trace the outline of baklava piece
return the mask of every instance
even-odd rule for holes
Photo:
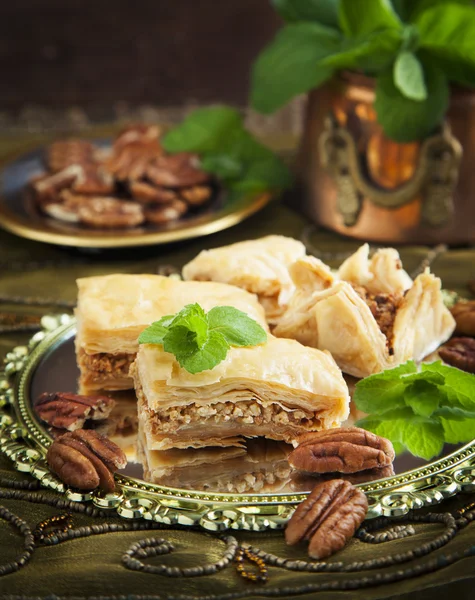
[[[294,290],[294,286],[288,270],[291,264],[306,254],[305,246],[300,242],[291,238],[277,235],[272,235],[263,238],[236,243],[228,246],[203,251],[183,268],[183,277],[187,280],[214,281],[231,284],[258,295],[259,300],[265,309],[269,324],[276,324],[283,313]]]
[[[364,377],[398,365],[411,359],[419,361],[432,352],[452,334],[455,324],[454,319],[444,304],[441,289],[441,281],[427,270],[412,281],[402,268],[399,256],[394,249],[379,250],[370,260],[366,244],[342,265],[337,273],[333,274],[325,264],[313,257],[306,257],[295,262],[289,270],[296,288],[288,308],[274,332],[276,336],[295,339],[308,346],[328,350],[344,372],[357,377]]]
[[[144,434],[146,447],[151,450],[212,446],[239,446],[244,437],[261,437],[290,443],[302,433],[337,427],[348,417],[349,399],[348,389],[340,370],[329,353],[305,347],[293,340],[279,339],[269,335],[266,343],[259,346],[231,348],[225,360],[211,370],[193,374],[180,367],[174,355],[166,352],[159,345],[141,344],[132,370],[138,402],[139,422]]]
[[[164,316],[177,313],[187,304],[197,302],[207,311],[219,305],[232,306],[246,313],[268,330],[264,312],[254,295],[229,285],[211,282],[186,282],[157,275],[140,275],[119,274],[78,279],[79,292],[76,312],[77,322],[76,348],[77,360],[80,371],[79,386],[81,390],[121,390],[133,388],[133,381],[129,374],[130,367],[138,350],[138,338],[143,329]]]

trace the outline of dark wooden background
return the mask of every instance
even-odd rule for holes
[[[147,104],[166,106],[223,101],[241,105],[246,104],[250,65],[259,51],[273,36],[280,22],[267,0],[0,0],[0,110],[16,111],[25,106],[39,106],[58,109],[74,106],[85,108],[106,108],[121,102],[134,105]]]

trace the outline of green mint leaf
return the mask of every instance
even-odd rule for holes
[[[387,29],[380,32],[368,34],[368,35],[356,38],[346,38],[342,40],[338,49],[331,54],[321,60],[319,64],[323,67],[330,67],[335,70],[346,69],[361,69],[372,74],[377,72],[393,64],[395,58],[401,44],[402,36],[399,30],[391,29]]]
[[[441,418],[440,421],[443,428],[445,441],[450,444],[466,443],[475,439],[475,419],[467,419],[463,421],[457,421],[450,419]]]
[[[425,419],[419,417],[406,422],[405,426],[402,430],[402,442],[413,455],[429,460],[440,455],[444,444],[444,431],[442,425],[436,421]]]
[[[196,335],[183,326],[176,326],[169,329],[163,340],[163,347],[165,351],[174,355],[181,366],[183,366],[183,361],[201,350],[200,349],[196,341]]]
[[[243,165],[241,160],[233,155],[222,153],[224,154],[210,155],[204,156],[201,160],[201,165],[202,169],[208,172],[213,173],[223,181],[231,180],[239,178],[243,172]]]
[[[415,414],[424,417],[430,417],[439,406],[440,397],[438,386],[421,380],[413,383],[406,387],[404,394],[404,399],[406,404],[411,407]]]
[[[432,416],[438,418],[443,418],[449,420],[460,421],[464,421],[468,419],[475,419],[475,410],[470,411],[459,407],[453,406],[444,406],[446,405],[440,407],[434,412]],[[475,429],[474,431],[474,439],[475,437]]]
[[[393,9],[396,13],[400,19],[400,20],[404,22],[408,21],[412,11],[414,2],[416,0],[392,0]]]
[[[237,111],[231,108],[223,106],[216,106],[198,109],[185,118],[182,123],[165,134],[162,139],[162,145],[167,152],[174,153],[184,151],[201,153],[218,151],[230,132],[241,125],[241,117]]]
[[[243,312],[235,308],[227,306],[222,306],[211,309],[208,313],[208,320],[210,332],[212,331],[219,332],[231,346],[253,346],[265,343],[267,339],[267,335],[264,329],[255,321]]]
[[[163,316],[160,320],[155,322],[143,331],[140,335],[138,339],[139,344],[143,344],[146,343],[163,345],[163,340],[168,331],[168,328],[174,318],[173,314],[172,316]]]
[[[420,48],[427,52],[421,56],[432,58],[439,68],[444,71],[449,80],[466,85],[475,86],[475,6],[449,3],[440,4],[418,14],[416,21],[420,34]]]
[[[366,413],[372,413],[381,414],[392,409],[405,407],[404,396],[405,385],[402,380],[402,376],[411,374],[417,372],[417,365],[412,361],[408,362],[393,369],[387,370],[381,373],[370,376],[361,380],[356,384],[353,399],[357,408]]]
[[[402,29],[402,25],[401,21],[395,12],[389,0],[348,0],[340,0],[339,9],[339,20],[342,31],[349,37],[358,37],[386,29]]]
[[[450,4],[453,5],[471,5],[473,2],[473,0],[402,0],[409,4],[410,11],[408,17],[413,21],[417,20],[423,12],[431,9],[437,6]],[[392,0],[394,5],[394,0]]]
[[[320,85],[331,77],[334,69],[318,65],[320,60],[338,51],[340,44],[340,35],[334,30],[316,23],[302,22],[288,25],[281,29],[271,44],[264,49],[252,67],[250,104],[258,111],[267,114],[271,113],[284,105],[294,97]]]
[[[443,389],[447,396],[449,403],[457,405],[468,410],[475,410],[475,375],[464,372],[454,367],[443,365],[441,361],[431,363],[424,363],[421,365],[422,373],[436,373],[444,377],[445,383]]]
[[[275,9],[285,21],[289,22],[310,21],[319,23],[331,27],[338,28],[338,0],[271,0],[272,4]]]
[[[179,364],[189,372],[193,374],[212,369],[226,358],[230,346],[222,334],[216,331],[210,331],[208,339],[204,345],[198,350],[188,355],[179,357]]]
[[[179,125],[164,137],[164,148],[170,152],[192,151],[200,154],[202,168],[216,175],[228,188],[229,192],[238,192],[235,197],[229,198],[238,204],[242,201],[243,193],[250,193],[273,190],[280,190],[290,186],[292,182],[290,171],[271,150],[256,140],[244,127],[241,117],[237,111],[224,107],[213,107],[194,111]]]
[[[200,348],[208,341],[208,323],[206,314],[199,304],[195,303],[195,304],[186,305],[176,316],[170,325],[170,329],[181,327],[193,335],[198,348]]]
[[[225,359],[230,346],[253,346],[267,342],[267,335],[265,331],[259,324],[244,313],[233,307],[215,307],[207,314],[198,303],[187,305],[175,315],[164,317],[147,328],[139,337],[139,343],[148,343],[162,345],[164,350],[174,355],[180,365],[191,373],[196,373],[211,369]]]
[[[441,123],[448,107],[449,93],[448,83],[445,75],[441,70],[431,65],[425,65],[424,72],[424,77],[427,90],[427,99],[423,101],[415,101],[403,96],[394,82],[392,69],[388,69],[380,73],[376,81],[376,97],[374,106],[377,114],[378,120],[387,136],[395,141],[404,143],[424,138],[433,132]]]
[[[429,383],[436,385],[443,385],[445,382],[445,378],[443,374],[436,372],[427,371],[405,375],[402,380],[405,385],[410,385],[416,382],[420,382]]]
[[[417,57],[412,52],[404,51],[399,53],[394,66],[394,84],[405,97],[413,100],[420,101],[427,99],[427,90],[425,85],[423,69]]]

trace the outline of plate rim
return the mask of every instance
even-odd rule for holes
[[[119,515],[128,518],[142,518],[165,522],[170,519],[177,523],[200,526],[213,531],[229,528],[258,530],[283,527],[298,503],[305,499],[309,493],[249,494],[235,494],[186,490],[153,484],[121,474],[116,474],[117,492],[105,496],[98,491],[84,493],[68,488],[48,469],[45,459],[47,448],[52,440],[34,415],[28,391],[32,376],[41,360],[57,345],[74,335],[76,323],[74,316],[63,314],[59,315],[47,315],[42,318],[42,330],[34,335],[27,346],[17,346],[6,356],[4,373],[0,373],[0,450],[12,459],[17,469],[32,474],[44,485],[64,493],[69,500],[92,501],[97,507],[116,509]],[[401,474],[357,486],[367,495],[369,507],[367,518],[382,516],[400,516],[413,509],[437,503],[460,492],[475,490],[475,439],[447,456]],[[4,409],[13,405],[15,419],[11,419]]]
[[[4,196],[4,190],[3,179],[5,170],[29,154],[39,152],[46,147],[47,142],[24,147],[8,156],[0,162],[0,226],[7,231],[25,239],[62,246],[97,249],[137,247],[162,245],[208,235],[225,230],[238,224],[264,208],[279,193],[268,190],[256,193],[243,193],[242,200],[243,206],[236,211],[228,212],[223,208],[214,213],[210,213],[210,218],[205,222],[187,226],[181,227],[173,230],[153,231],[127,236],[120,236],[125,230],[117,229],[117,235],[104,237],[90,235],[94,230],[81,230],[78,234],[55,232],[41,221],[37,224],[33,223],[28,219],[17,215],[7,206]],[[92,141],[100,139],[93,136],[80,136]]]

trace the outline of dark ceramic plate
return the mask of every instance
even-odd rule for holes
[[[0,176],[0,226],[22,237],[52,244],[84,248],[115,248],[164,244],[211,234],[235,225],[261,209],[271,200],[271,194],[267,192],[243,195],[230,194],[224,188],[216,192],[211,202],[205,206],[192,212],[175,222],[160,226],[150,225],[127,229],[103,230],[89,228],[79,224],[71,224],[58,221],[43,214],[37,210],[27,192],[27,187],[31,178],[44,172],[44,160],[45,146],[22,155],[4,166]],[[101,140],[95,140],[95,144],[105,146],[108,142]]]

